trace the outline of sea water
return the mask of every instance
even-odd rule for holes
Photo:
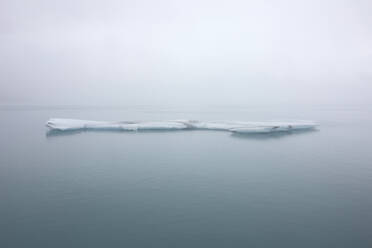
[[[192,247],[372,247],[372,110],[365,106],[261,106],[165,107],[143,106],[128,107],[30,106],[0,106],[0,247]],[[280,134],[244,135],[215,131],[187,130],[182,131],[116,132],[112,131],[48,133],[45,124],[50,117],[114,121],[183,119],[261,121],[284,119],[300,119],[313,120],[321,125],[316,131]]]

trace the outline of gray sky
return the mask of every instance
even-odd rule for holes
[[[0,104],[78,104],[101,105],[176,104],[245,104],[290,103],[353,103],[357,104],[372,103],[372,2],[368,0],[328,0],[298,1],[276,0],[265,1],[169,0],[108,0],[102,1],[84,0],[0,0]]]

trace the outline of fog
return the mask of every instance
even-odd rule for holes
[[[254,105],[279,104],[372,104],[372,2],[350,0],[278,1],[241,1],[191,0],[187,1],[143,0],[138,1],[118,0],[94,1],[73,0],[55,1],[1,0],[0,5],[0,104],[97,105],[233,105],[237,104]]]

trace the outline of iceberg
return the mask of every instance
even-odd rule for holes
[[[157,130],[166,130],[170,131],[175,130],[210,130],[229,131],[235,133],[262,133],[285,132],[300,130],[307,130],[316,128],[318,126],[315,122],[302,120],[286,122],[277,121],[257,122],[231,121],[208,121],[186,120],[149,121],[121,121],[117,122],[68,119],[52,118],[47,121],[46,125],[50,131],[67,131],[90,130],[136,131]]]

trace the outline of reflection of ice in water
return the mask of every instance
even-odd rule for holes
[[[71,119],[60,119],[52,118],[45,123],[50,130],[64,131],[83,130],[106,130],[129,131],[154,130],[185,130],[189,129],[210,130],[216,130],[229,131],[239,133],[270,133],[284,131],[313,129],[318,125],[311,121],[302,121],[282,122],[278,121],[272,122],[254,122],[232,121],[213,121],[205,122],[193,120],[180,120],[158,121],[120,122],[99,121],[95,121]]]

